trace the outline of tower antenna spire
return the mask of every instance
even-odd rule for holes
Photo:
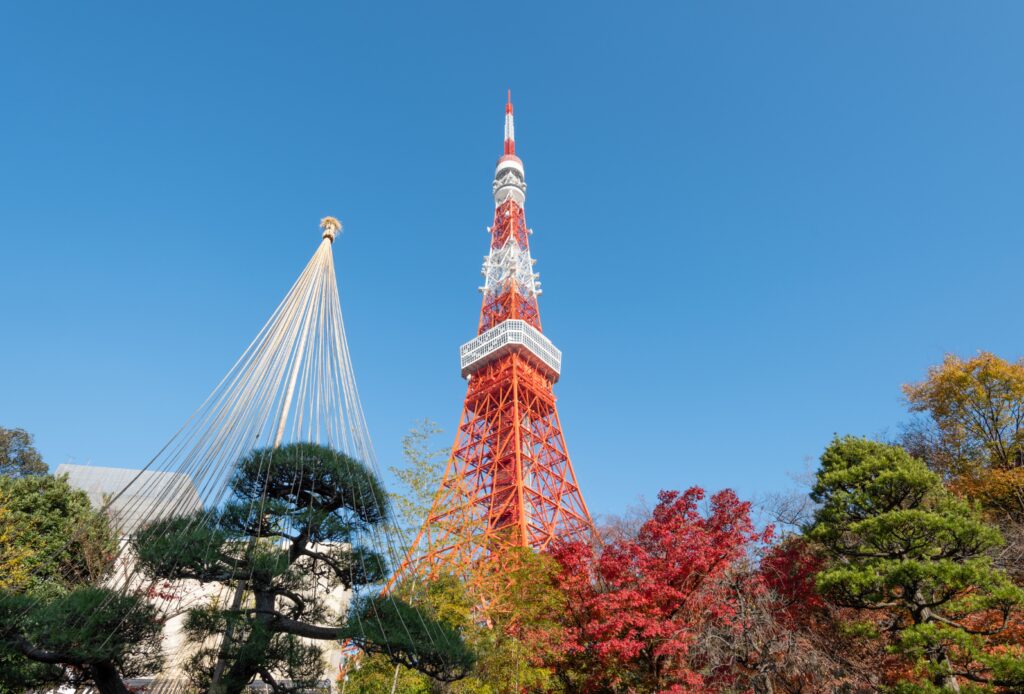
[[[513,105],[511,99],[511,91],[509,88],[505,113],[504,150],[504,155],[515,155],[515,141],[513,111]]]

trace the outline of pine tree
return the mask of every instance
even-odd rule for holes
[[[834,440],[823,455],[811,497],[820,505],[807,535],[822,546],[829,563],[817,576],[817,589],[841,606],[887,612],[896,650],[924,665],[932,687],[959,691],[962,678],[1015,692],[1024,684],[1024,661],[1018,651],[990,651],[991,639],[1005,629],[1012,614],[1024,603],[1024,592],[993,566],[987,553],[1003,541],[998,530],[982,520],[976,507],[950,494],[936,474],[900,447],[851,437]]]

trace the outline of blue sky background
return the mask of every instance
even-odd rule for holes
[[[1020,41],[1024,5],[1009,3],[771,2],[643,3],[104,3],[32,2],[0,7],[0,211],[0,424],[32,430],[47,461],[139,467],[167,440],[243,350],[316,248],[319,217],[336,213],[347,228],[335,251],[352,351],[371,430],[383,465],[398,462],[400,437],[418,418],[433,418],[452,436],[466,387],[458,375],[457,348],[477,327],[479,273],[492,212],[489,185],[500,149],[505,88],[514,90],[519,151],[526,163],[533,250],[545,289],[541,307],[546,332],[566,354],[557,392],[571,455],[592,512],[613,513],[661,488],[734,487],[747,496],[788,487],[835,433],[879,434],[907,419],[899,388],[950,351],[968,355],[983,347],[1014,359],[1024,351],[1024,324],[1018,314],[1024,209],[1024,42]]]

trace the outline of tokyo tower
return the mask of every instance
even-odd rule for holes
[[[422,577],[451,572],[471,581],[502,567],[506,549],[514,547],[544,548],[554,540],[589,540],[593,526],[568,455],[553,392],[561,367],[561,353],[542,332],[538,301],[541,292],[529,246],[531,231],[526,225],[524,209],[526,186],[523,162],[516,154],[511,94],[506,105],[503,155],[498,159],[492,189],[495,206],[489,252],[483,263],[483,296],[477,335],[460,348],[461,374],[469,381],[461,420],[444,476],[427,518],[399,575],[411,573]]]

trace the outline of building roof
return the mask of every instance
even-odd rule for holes
[[[70,486],[85,491],[94,507],[101,508],[109,503],[108,511],[122,534],[127,535],[146,522],[170,515],[188,513],[199,509],[203,506],[198,493],[190,477],[183,473],[179,473],[69,464],[62,464],[57,467],[56,475],[67,475]]]

